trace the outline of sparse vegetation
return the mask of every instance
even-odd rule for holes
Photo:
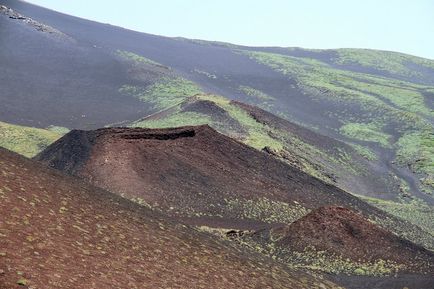
[[[200,88],[195,83],[180,77],[171,78],[167,77],[161,79],[157,82],[145,88],[136,86],[126,85],[122,86],[119,91],[122,93],[132,96],[152,105],[154,109],[161,110],[178,104],[189,97],[202,92]]]
[[[136,122],[131,125],[134,127],[161,128],[165,128],[178,127],[181,125],[187,126],[194,125],[199,125],[212,123],[212,119],[208,116],[203,114],[192,112],[182,112],[178,112],[174,113],[163,119],[153,119],[141,121]]]
[[[241,85],[240,87],[239,85],[239,90],[245,93],[246,95],[251,96],[261,101],[271,101],[275,100],[275,98],[257,89],[247,86],[245,86]]]
[[[427,204],[421,200],[415,198],[409,201],[403,201],[399,202],[383,200],[375,198],[361,196],[362,199],[375,206],[401,219],[406,220],[420,227],[432,235],[433,240],[434,238],[434,207]]]
[[[284,223],[289,224],[309,213],[309,210],[295,202],[291,205],[287,203],[274,201],[266,198],[261,198],[257,199],[248,200],[232,199],[225,199],[227,210],[238,212],[238,218],[256,220],[267,223]]]
[[[357,153],[368,160],[372,161],[376,161],[378,158],[378,156],[372,150],[368,148],[357,144],[351,143],[349,144],[355,149]]]
[[[398,53],[392,53],[387,51],[383,51],[366,49],[336,49],[338,57],[332,60],[337,64],[344,65],[358,65],[369,68],[374,68],[381,71],[387,72],[393,75],[404,77],[418,78],[423,77],[423,74],[410,67],[409,64],[412,63],[422,66],[422,67],[434,70],[434,61],[409,55]]]
[[[307,247],[303,252],[284,250],[284,252],[279,252],[279,256],[284,256],[282,261],[283,261],[295,267],[308,269],[335,274],[362,275],[373,276],[378,276],[391,275],[406,268],[404,266],[391,261],[381,259],[371,262],[356,262],[340,256],[331,254],[325,251],[321,251],[317,250],[313,247]]]
[[[428,193],[434,192],[434,130],[423,130],[425,131],[410,132],[403,135],[396,144],[397,149],[396,158],[397,162],[403,165],[410,166],[415,172],[424,174],[421,180],[424,190]]]
[[[122,50],[118,50],[116,51],[117,55],[118,55],[123,58],[134,62],[144,64],[158,66],[162,66],[161,64],[152,60],[142,56],[128,51]]]
[[[180,77],[165,77],[147,87],[141,87],[128,85],[124,85],[120,88],[120,92],[137,98],[152,105],[157,110],[165,109],[180,103],[188,97],[193,96],[202,92],[200,88],[195,83]]]
[[[359,141],[366,141],[366,143],[358,143],[357,151],[370,160],[374,157],[369,152],[373,142],[377,143],[385,148],[396,151],[398,164],[410,166],[415,172],[421,174],[422,178],[420,189],[432,194],[432,148],[432,126],[429,121],[434,115],[432,108],[428,104],[424,95],[427,91],[431,91],[433,87],[385,77],[351,71],[337,68],[315,59],[260,52],[243,51],[250,57],[296,80],[299,87],[306,93],[306,97],[336,104],[343,108],[348,107],[353,107],[351,114],[345,109],[338,110],[331,116],[342,124],[338,132],[344,137],[349,137]],[[351,64],[353,60],[360,65],[372,67],[402,76],[413,77],[407,73],[410,69],[405,64],[412,62],[430,69],[434,66],[431,61],[399,54],[386,52],[351,50],[339,50],[340,58],[334,61],[339,64]],[[421,156],[416,162],[416,154],[417,150]],[[387,124],[387,130],[383,127]]]
[[[348,123],[340,128],[341,133],[344,135],[354,139],[363,141],[380,143],[379,144],[384,147],[390,147],[390,142],[391,136],[381,132],[381,128],[377,127],[375,124],[369,123]]]

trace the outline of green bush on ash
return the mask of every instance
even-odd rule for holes
[[[410,166],[412,170],[423,175],[421,182],[426,192],[431,193],[434,191],[434,131],[432,128],[421,131],[415,131],[404,134],[396,143],[397,152],[396,155],[396,161],[402,165]]]
[[[64,134],[58,132],[49,130],[10,124],[2,122],[0,122],[0,146],[23,155],[27,157],[33,157],[62,136]]]
[[[391,275],[405,269],[405,265],[399,264],[389,260],[376,259],[378,260],[367,262],[350,260],[339,255],[329,253],[325,251],[321,251],[311,246],[307,246],[303,252],[284,249],[281,250],[278,255],[282,261],[295,267],[318,271],[335,274],[363,275],[370,276],[380,276]]]
[[[124,94],[132,96],[152,105],[154,109],[160,110],[179,104],[187,98],[194,95],[202,93],[200,87],[193,82],[180,77],[164,77],[157,82],[146,87],[133,86],[129,85],[123,85],[119,91]]]
[[[355,103],[361,105],[363,109],[369,112],[376,113],[376,117],[386,117],[393,121],[400,121],[404,124],[408,124],[411,119],[417,118],[417,114],[421,114],[433,116],[432,110],[426,106],[423,95],[420,92],[433,87],[424,86],[402,81],[360,73],[333,68],[327,64],[317,60],[306,58],[300,58],[284,55],[263,52],[241,51],[257,61],[295,79],[300,87],[309,93],[310,97],[318,97],[330,101],[348,104]],[[411,114],[397,115],[397,110]]]
[[[378,160],[378,156],[370,149],[361,145],[352,143],[349,144],[351,145],[358,154],[366,159],[371,161],[375,161]]]
[[[423,229],[427,232],[432,235],[432,240],[434,240],[434,207],[429,205],[422,200],[415,198],[408,201],[403,200],[398,202],[378,199],[376,198],[362,196],[358,196],[365,201],[387,212],[392,215],[404,220],[408,221],[418,226]]]
[[[52,126],[48,126],[46,129],[53,132],[58,133],[63,135],[68,133],[69,131],[70,133],[70,129],[69,129],[65,127],[50,125]]]
[[[284,223],[289,224],[309,213],[309,210],[296,202],[293,204],[271,200],[267,198],[263,197],[256,199],[249,199],[227,198],[225,199],[226,205],[226,209],[231,212],[237,212],[239,218],[256,220],[267,223]]]
[[[265,93],[260,90],[253,88],[249,86],[240,85],[238,89],[242,92],[246,94],[248,96],[250,96],[263,103],[265,102],[265,103],[269,104],[269,102],[271,102],[275,100],[275,98]]]
[[[347,123],[340,128],[341,133],[346,136],[357,140],[371,142],[375,142],[379,144],[384,147],[389,148],[391,147],[390,143],[391,139],[391,136],[382,132],[380,128],[376,125],[372,123]]]
[[[160,66],[162,67],[163,65],[150,59],[146,58],[142,56],[128,51],[122,50],[117,50],[116,53],[119,56],[127,60],[132,61],[136,63],[151,65],[156,66]]]
[[[200,113],[192,112],[178,112],[161,119],[152,119],[140,121],[136,122],[131,125],[134,127],[159,128],[169,128],[183,126],[194,126],[199,125],[208,124],[212,123],[212,119],[208,116]]]
[[[345,65],[353,65],[355,64],[376,69],[379,70],[388,72],[394,75],[410,77],[422,77],[421,73],[410,68],[407,64],[411,64],[411,63],[423,66],[434,70],[434,61],[431,60],[413,56],[395,52],[383,51],[364,49],[337,49],[338,57],[333,59],[336,64]]]

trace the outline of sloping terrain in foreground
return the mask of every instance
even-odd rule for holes
[[[267,259],[235,249],[212,239],[207,235],[168,220],[153,212],[124,199],[93,187],[78,180],[65,176],[6,150],[0,148],[0,289],[21,288],[209,288],[337,288],[331,282],[299,272],[289,271]]]

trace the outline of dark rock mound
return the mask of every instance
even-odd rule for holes
[[[268,154],[254,149],[223,135],[206,125],[201,126],[164,129],[122,128],[108,128],[91,131],[74,131],[66,135],[41,153],[36,158],[52,167],[83,178],[103,188],[159,208],[175,216],[198,221],[210,225],[219,220],[226,220],[227,226],[238,225],[232,228],[257,229],[265,223],[283,224],[301,217],[307,209],[313,209],[323,206],[337,205],[351,207],[361,211],[370,216],[385,217],[383,213],[338,188],[323,182],[279,160]]]

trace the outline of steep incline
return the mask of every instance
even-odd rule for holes
[[[243,252],[211,239],[209,236],[173,222],[138,205],[69,177],[5,150],[0,149],[0,215],[0,289],[21,288],[165,288],[281,288],[333,288],[333,283],[299,272],[289,272],[277,265],[252,253]]]

